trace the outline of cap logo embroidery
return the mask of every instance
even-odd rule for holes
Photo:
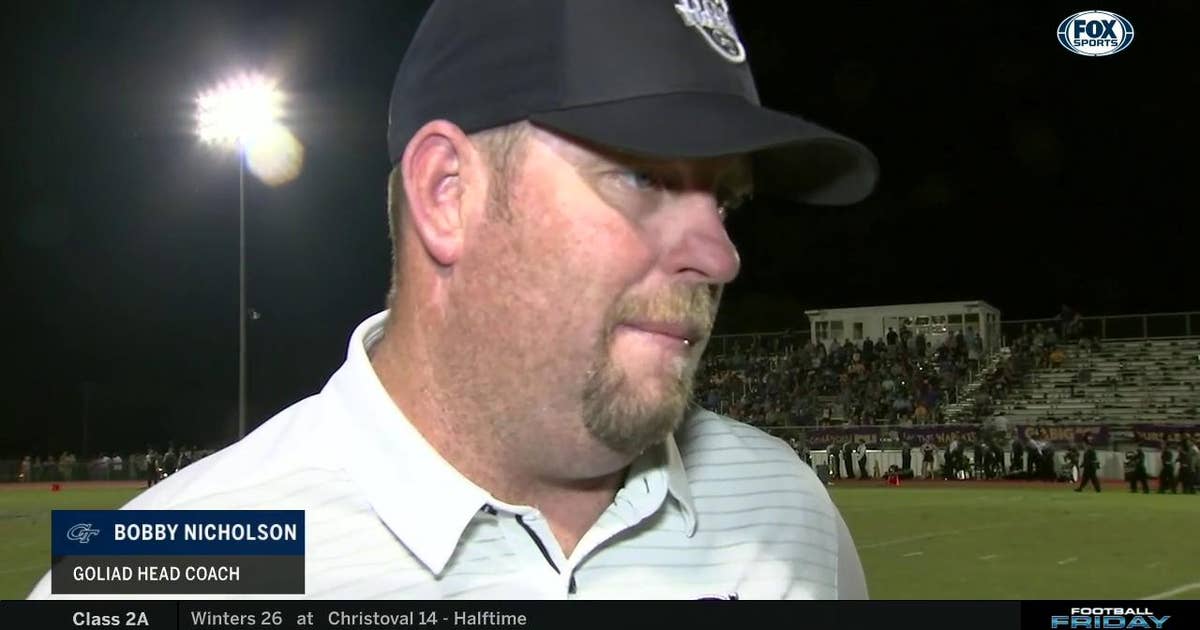
[[[695,27],[703,36],[706,42],[725,59],[733,63],[743,63],[746,58],[745,51],[729,16],[726,0],[677,0],[675,8],[686,26]]]

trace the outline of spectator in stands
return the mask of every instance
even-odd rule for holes
[[[1053,350],[1058,344],[1059,340],[1059,336],[1054,327],[1048,327],[1045,331],[1044,345],[1047,351]]]
[[[968,365],[971,370],[977,370],[983,357],[983,345],[982,336],[967,328],[970,334],[966,341],[967,343],[967,359]]]
[[[958,330],[954,336],[954,348],[953,359],[956,361],[966,361],[968,354],[968,350],[965,337],[962,330]]]
[[[926,339],[923,331],[919,331],[916,336],[914,341],[915,347],[915,353],[918,359],[924,359],[926,354]]]
[[[1056,346],[1049,354],[1048,359],[1050,369],[1058,369],[1062,367],[1066,359],[1066,355],[1062,348]]]
[[[897,345],[898,341],[898,336],[893,328],[889,327],[886,337],[887,339],[887,345],[889,349],[893,348]]]

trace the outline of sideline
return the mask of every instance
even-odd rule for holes
[[[1187,584],[1163,592],[1139,598],[1145,600],[1154,600],[1165,599],[1188,591],[1200,589],[1200,582],[1196,582]]]

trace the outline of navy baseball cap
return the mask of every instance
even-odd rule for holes
[[[745,52],[724,0],[435,0],[419,27],[401,63],[390,98],[388,140],[391,162],[397,164],[414,133],[430,120],[445,119],[472,133],[525,120],[544,128],[622,152],[656,158],[679,159],[751,154],[757,191],[816,205],[844,205],[859,202],[871,193],[878,178],[878,161],[864,145],[796,116],[762,107]]]

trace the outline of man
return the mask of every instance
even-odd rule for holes
[[[900,445],[902,462],[901,465],[901,469],[907,471],[911,471],[912,467],[911,465],[912,459],[912,445],[907,440],[903,440]]]
[[[867,447],[864,439],[860,439],[856,449],[856,453],[858,458],[858,465],[860,473],[860,479],[864,480],[869,479],[867,463]]]
[[[854,465],[855,446],[853,440],[848,440],[842,444],[842,451],[845,474],[846,478],[852,480],[855,478]]]
[[[852,539],[819,479],[781,439],[690,404],[692,378],[709,335],[722,288],[736,277],[740,261],[722,222],[725,212],[750,184],[812,203],[851,203],[868,194],[876,176],[873,157],[861,146],[798,119],[760,108],[743,47],[722,1],[603,0],[559,2],[439,0],[428,11],[400,65],[389,113],[389,212],[395,260],[387,310],[364,321],[352,335],[346,362],[320,393],[283,411],[237,444],[191,465],[131,502],[129,508],[261,508],[306,510],[306,597],[322,598],[523,599],[558,598],[863,598],[868,594]],[[45,578],[33,596],[49,594]]]
[[[987,454],[982,436],[977,436],[974,440],[973,445],[971,478],[982,479],[986,477],[985,471],[987,470],[988,464],[986,456]]]
[[[1158,493],[1163,494],[1169,490],[1172,494],[1176,494],[1178,483],[1175,470],[1176,466],[1176,459],[1174,451],[1170,444],[1163,442],[1162,465],[1159,477]]]
[[[839,455],[840,449],[836,443],[830,443],[827,448],[827,458],[831,479],[841,479],[841,460]]]
[[[960,443],[957,437],[951,439],[946,448],[944,460],[944,477],[948,479],[957,479],[959,470],[961,469],[959,456],[960,452]]]
[[[1078,450],[1072,444],[1065,453],[1065,475],[1071,484],[1076,484],[1080,481],[1079,455]]]
[[[1013,437],[1011,443],[1011,459],[1009,473],[1024,473],[1025,469],[1023,441],[1018,437]]]
[[[1083,455],[1082,470],[1082,476],[1078,486],[1074,490],[1079,493],[1090,481],[1093,485],[1095,492],[1099,493],[1101,490],[1097,475],[1097,471],[1099,467],[1098,455],[1092,443],[1090,434],[1084,434],[1085,451]]]
[[[932,479],[934,474],[935,454],[936,448],[931,439],[927,438],[921,447],[922,453],[922,467],[921,476],[925,479]]]
[[[159,456],[152,448],[148,449],[145,457],[146,467],[146,480],[148,488],[157,484],[162,478]]]
[[[1029,476],[1033,479],[1038,479],[1042,478],[1042,465],[1043,461],[1042,456],[1041,444],[1035,437],[1029,437],[1026,443],[1026,457]]]
[[[1004,450],[993,436],[988,444],[988,450],[985,455],[986,461],[986,468],[988,468],[988,479],[995,479],[1004,476]]]
[[[32,479],[32,458],[27,454],[21,461],[17,481],[22,482],[30,482]]]
[[[1130,485],[1130,492],[1137,493],[1137,486],[1140,485],[1144,494],[1149,494],[1148,475],[1145,463],[1145,454],[1141,447],[1139,447],[1126,453],[1126,461],[1125,466],[1127,479]]]
[[[1183,494],[1195,494],[1197,464],[1200,464],[1200,450],[1190,440],[1185,438],[1182,442],[1178,458],[1179,463],[1178,474],[1178,478],[1181,485]]]

